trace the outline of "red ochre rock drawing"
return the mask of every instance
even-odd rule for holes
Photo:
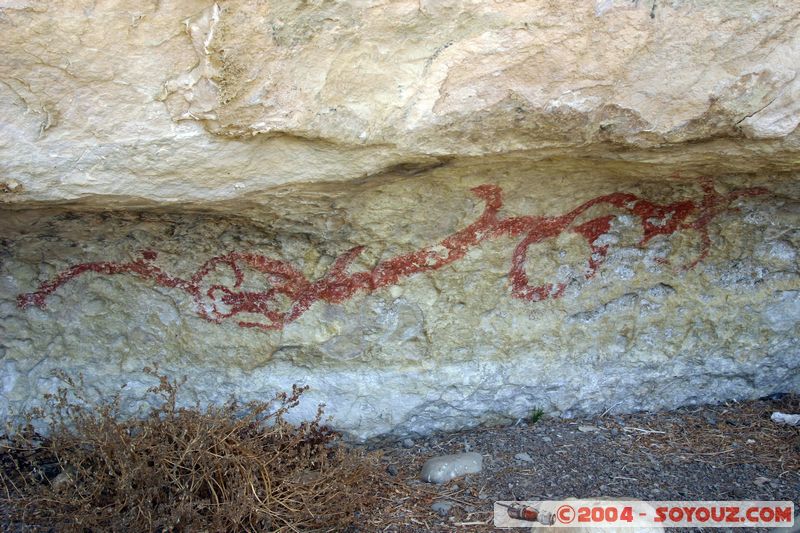
[[[730,208],[730,203],[739,198],[766,194],[769,190],[762,188],[739,189],[720,195],[709,178],[701,178],[703,197],[699,200],[683,200],[661,205],[626,192],[617,192],[592,198],[565,214],[554,216],[524,216],[501,218],[497,215],[503,204],[500,186],[485,184],[470,190],[485,203],[484,211],[473,223],[445,238],[435,245],[382,261],[369,271],[349,272],[349,268],[366,247],[358,245],[338,257],[324,277],[313,282],[291,263],[248,252],[232,252],[210,258],[188,279],[171,276],[155,264],[157,253],[151,250],[142,251],[141,258],[128,262],[88,262],[72,266],[39,286],[36,292],[18,295],[18,307],[45,307],[47,297],[69,281],[86,273],[105,275],[127,274],[150,280],[159,285],[184,291],[194,299],[197,315],[216,324],[241,314],[262,316],[258,321],[238,320],[239,327],[277,330],[296,320],[318,300],[338,305],[360,292],[369,293],[397,283],[413,274],[435,271],[464,257],[471,248],[486,240],[504,237],[522,237],[512,254],[509,276],[512,297],[534,302],[561,297],[567,283],[548,283],[532,287],[525,269],[529,249],[534,245],[568,231],[584,237],[590,250],[585,278],[592,278],[604,262],[609,245],[596,243],[599,237],[609,231],[614,214],[601,215],[576,225],[578,217],[594,206],[607,205],[629,213],[639,219],[643,234],[638,246],[644,246],[657,235],[669,235],[682,230],[696,230],[701,237],[698,257],[682,268],[691,269],[707,257],[711,244],[707,227],[715,216]],[[232,287],[216,284],[205,287],[202,280],[222,265],[231,268],[235,281]],[[246,269],[264,274],[264,290],[242,290]]]

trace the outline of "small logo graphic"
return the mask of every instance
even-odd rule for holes
[[[552,513],[540,511],[538,508],[532,505],[527,505],[520,502],[513,502],[509,503],[503,502],[496,502],[496,506],[506,509],[507,516],[512,519],[527,522],[537,522],[544,525],[552,525],[554,521]]]
[[[575,512],[574,508],[570,505],[563,505],[558,508],[556,514],[559,522],[565,524],[569,524],[574,520],[575,516]]]

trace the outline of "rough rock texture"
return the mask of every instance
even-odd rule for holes
[[[71,199],[99,194],[117,196],[103,200],[132,204],[137,197],[162,202],[240,198],[283,184],[356,179],[402,165],[420,168],[460,157],[510,153],[538,160],[550,157],[601,158],[719,171],[794,168],[800,153],[800,78],[797,73],[800,50],[800,10],[795,0],[756,1],[602,0],[567,5],[544,0],[528,2],[441,1],[293,2],[175,0],[132,4],[126,0],[7,0],[0,3],[0,197],[6,202]]]
[[[139,370],[155,360],[171,375],[188,375],[188,388],[202,402],[265,397],[294,383],[309,384],[308,413],[324,401],[337,426],[360,438],[386,432],[420,432],[525,417],[538,408],[559,415],[661,408],[800,389],[800,274],[800,181],[726,176],[704,181],[680,179],[622,180],[597,168],[593,176],[574,173],[545,185],[543,175],[523,164],[505,176],[490,165],[440,168],[422,180],[403,176],[366,183],[357,192],[326,188],[275,200],[263,221],[255,222],[258,205],[247,216],[151,211],[92,212],[43,210],[5,212],[0,277],[0,333],[3,362],[2,410],[23,408],[54,384],[49,371],[60,366],[85,373],[88,384],[103,392],[125,382],[131,410],[149,383]]]
[[[188,389],[201,402],[268,397],[294,383],[309,384],[308,415],[324,400],[338,427],[359,438],[386,432],[421,432],[524,417],[537,408],[561,414],[648,409],[800,389],[798,246],[800,242],[800,132],[800,10],[794,0],[757,1],[599,0],[595,3],[446,1],[300,2],[166,0],[161,2],[0,0],[0,416],[31,406],[56,384],[50,370],[82,371],[99,395],[127,383],[126,408],[135,412],[149,384],[140,370],[155,361],[170,375],[188,375]]]
[[[479,473],[482,468],[482,454],[475,452],[468,452],[464,453],[439,456],[430,459],[424,464],[419,477],[425,482],[441,484],[465,475]]]

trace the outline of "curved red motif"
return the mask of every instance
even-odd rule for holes
[[[193,297],[198,315],[216,324],[240,314],[261,315],[266,321],[238,321],[238,326],[276,330],[297,319],[314,303],[321,300],[333,304],[344,302],[359,292],[368,293],[393,284],[413,274],[437,270],[464,257],[469,250],[485,240],[501,237],[523,237],[513,251],[509,277],[512,297],[532,301],[561,297],[566,286],[563,282],[532,286],[525,270],[529,247],[569,231],[584,238],[591,249],[585,278],[593,277],[606,259],[608,244],[597,244],[598,238],[609,231],[614,215],[601,215],[575,226],[575,220],[593,206],[605,204],[627,212],[639,219],[643,233],[639,246],[645,245],[654,237],[688,229],[698,231],[701,239],[700,251],[696,259],[682,268],[691,269],[707,257],[711,243],[708,233],[708,224],[737,198],[767,194],[764,188],[739,189],[724,195],[717,193],[710,179],[701,179],[704,196],[701,201],[687,200],[661,205],[628,193],[618,192],[593,198],[565,214],[554,216],[526,216],[499,218],[498,213],[503,204],[501,187],[482,184],[471,191],[486,203],[483,212],[473,223],[432,246],[382,261],[371,270],[349,273],[348,269],[364,250],[363,246],[352,248],[337,258],[325,276],[313,282],[288,262],[248,252],[233,252],[208,259],[188,280],[171,276],[153,263],[158,254],[151,250],[142,251],[142,258],[129,262],[94,262],[75,265],[40,285],[36,292],[18,295],[18,304],[22,309],[34,305],[44,309],[47,297],[67,282],[87,272],[105,275],[130,274],[153,281],[160,286],[180,289]],[[222,266],[230,267],[235,280],[232,286],[216,284],[205,287],[203,280]],[[262,273],[268,289],[254,291],[243,289],[246,270]]]

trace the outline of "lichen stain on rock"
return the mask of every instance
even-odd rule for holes
[[[464,257],[468,251],[488,239],[525,236],[514,249],[509,274],[512,297],[533,302],[560,297],[568,286],[566,282],[531,285],[525,268],[530,247],[568,231],[583,237],[590,251],[583,277],[590,279],[597,273],[607,256],[610,244],[599,239],[610,230],[615,214],[602,214],[576,224],[581,216],[595,206],[616,208],[636,217],[641,225],[642,236],[637,245],[643,247],[657,235],[669,235],[681,230],[694,230],[700,234],[700,249],[696,258],[680,268],[691,269],[708,255],[711,244],[707,226],[717,214],[730,208],[730,203],[738,198],[768,194],[768,190],[760,187],[738,189],[726,194],[717,193],[710,179],[699,180],[704,194],[701,200],[681,200],[666,204],[657,204],[630,193],[617,192],[592,198],[566,213],[554,216],[523,216],[500,218],[497,213],[503,207],[502,190],[499,186],[486,184],[472,188],[472,193],[485,202],[484,210],[476,221],[432,246],[381,261],[372,270],[348,273],[349,268],[366,247],[356,246],[339,256],[322,278],[312,282],[292,263],[249,252],[231,252],[210,258],[188,279],[172,276],[154,264],[158,253],[152,250],[142,251],[141,258],[128,262],[91,262],[77,264],[40,285],[36,291],[18,296],[18,307],[45,306],[47,297],[76,277],[90,272],[106,276],[128,274],[151,280],[160,286],[182,290],[194,299],[197,314],[204,319],[216,323],[240,315],[259,315],[267,321],[238,320],[239,327],[277,330],[296,320],[317,301],[339,304],[361,292],[368,293],[393,285],[414,274],[438,270]],[[230,267],[235,281],[231,287],[217,283],[207,284],[205,278],[222,266]],[[268,288],[260,290],[243,289],[246,270],[261,273]]]
[[[0,194],[17,194],[23,192],[24,188],[22,184],[15,180],[11,179],[7,180],[0,181]]]

